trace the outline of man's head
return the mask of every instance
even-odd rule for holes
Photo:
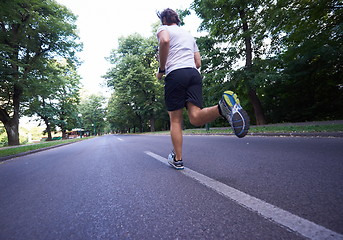
[[[179,25],[180,24],[180,20],[177,13],[173,10],[169,8],[166,9],[161,12],[158,12],[157,15],[160,19],[162,24],[165,25],[170,25],[175,24]]]

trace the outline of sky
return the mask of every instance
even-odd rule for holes
[[[118,38],[122,36],[127,36],[134,33],[138,33],[145,37],[151,36],[152,32],[152,24],[159,20],[156,15],[156,11],[161,11],[168,7],[174,9],[184,9],[189,8],[193,0],[174,0],[170,1],[160,0],[99,0],[55,0],[70,9],[78,18],[76,23],[78,27],[78,34],[83,45],[83,52],[77,54],[83,62],[78,71],[79,74],[82,78],[82,83],[87,92],[96,94],[100,92],[105,96],[109,96],[110,90],[99,86],[104,83],[103,76],[111,66],[105,58],[109,56],[112,49],[118,48]],[[193,13],[185,18],[185,24],[184,28],[191,32],[194,36],[198,35],[197,30],[200,24],[200,19]]]

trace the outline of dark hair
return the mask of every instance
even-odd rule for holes
[[[181,21],[180,20],[178,14],[173,10],[169,8],[167,8],[160,13],[160,12],[157,12],[157,16],[160,18],[162,25],[163,23],[163,19],[168,25],[170,24],[177,23],[175,24],[179,25]]]

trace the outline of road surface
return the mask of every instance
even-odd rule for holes
[[[241,139],[231,136],[184,136],[184,161],[186,170],[178,171],[168,166],[165,158],[171,149],[170,136],[147,135],[108,135],[5,161],[0,166],[0,239],[45,239],[228,239],[343,239],[343,138],[249,137]]]

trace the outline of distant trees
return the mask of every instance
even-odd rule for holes
[[[155,131],[156,127],[156,121],[160,121],[166,113],[163,110],[163,84],[157,80],[155,76],[155,72],[157,68],[156,51],[157,42],[156,37],[145,38],[138,34],[134,34],[119,39],[119,45],[117,49],[113,50],[109,59],[113,66],[107,73],[105,77],[107,81],[107,85],[115,89],[109,103],[108,110],[108,119],[115,131],[136,131],[136,129],[140,131]]]
[[[19,119],[22,112],[22,107],[23,101],[31,99],[37,87],[41,88],[45,87],[49,87],[49,77],[52,73],[50,64],[53,59],[65,59],[68,64],[74,65],[78,62],[74,53],[80,50],[81,46],[78,42],[78,37],[76,34],[75,16],[65,7],[60,5],[55,1],[49,0],[5,0],[1,2],[0,15],[0,80],[0,121],[3,123],[7,133],[9,145],[19,145]]]
[[[52,131],[55,131],[58,126],[62,133],[62,138],[66,138],[66,130],[73,128],[77,121],[79,98],[80,82],[80,78],[76,72],[76,70],[73,66],[66,63],[60,63],[52,60],[48,65],[49,71],[46,76],[40,76],[36,75],[36,80],[31,84],[36,86],[30,88],[30,93],[24,93],[23,110],[24,115],[29,116],[36,116],[43,121],[46,126],[46,132],[48,135],[47,139],[48,141],[52,139]]]
[[[78,108],[79,116],[79,122],[75,125],[89,131],[91,135],[103,134],[105,129],[106,121],[106,113],[107,111],[106,100],[104,96],[93,94],[92,95],[82,98]]]

